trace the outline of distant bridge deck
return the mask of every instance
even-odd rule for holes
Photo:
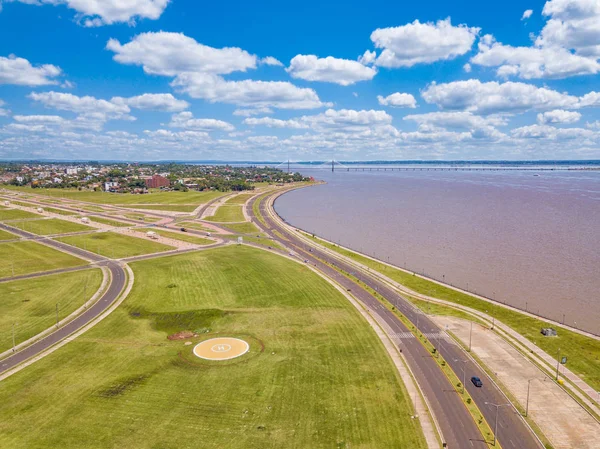
[[[359,167],[337,166],[333,167],[303,165],[289,168],[293,170],[322,170],[346,172],[361,172],[384,171],[483,171],[487,172],[498,171],[529,171],[533,172],[548,171],[600,171],[600,167],[471,167],[452,166],[444,167],[421,167],[417,166],[413,167]]]

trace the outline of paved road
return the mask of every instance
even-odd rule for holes
[[[449,448],[463,448],[486,447],[481,435],[458,395],[429,352],[413,337],[399,319],[366,290],[337,272],[323,261],[336,265],[344,271],[357,275],[364,284],[376,290],[405,315],[413,323],[417,323],[421,332],[426,333],[449,365],[461,378],[465,355],[460,348],[446,340],[437,325],[424,315],[407,300],[382,282],[357,270],[355,266],[333,257],[315,247],[311,248],[296,236],[270,217],[262,201],[261,212],[267,223],[267,230],[272,238],[295,251],[301,259],[306,260],[346,289],[351,289],[354,296],[378,314],[395,332],[397,345],[401,349],[425,394],[436,417]],[[539,449],[541,445],[512,407],[503,407],[499,409],[497,439],[504,449]],[[467,379],[474,375],[479,376],[485,384],[483,388],[476,388],[467,380],[467,389],[492,427],[496,416],[495,408],[484,403],[503,404],[507,402],[503,394],[493,386],[487,375],[471,364],[466,367]],[[253,214],[252,204],[257,200],[253,199],[247,206],[248,214],[258,226],[263,227]],[[286,237],[286,241],[272,233],[274,229]]]
[[[38,355],[86,325],[100,315],[116,301],[125,286],[127,278],[124,268],[119,263],[109,260],[90,252],[49,239],[43,239],[45,244],[65,252],[96,262],[98,266],[106,266],[111,272],[111,283],[106,291],[99,300],[77,317],[59,329],[22,350],[0,361],[0,375],[25,361]],[[39,236],[0,223],[0,229],[4,229],[30,239],[43,240]],[[56,270],[56,272],[67,272],[71,269]]]

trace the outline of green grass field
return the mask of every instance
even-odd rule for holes
[[[222,223],[233,222],[244,222],[245,218],[243,214],[241,205],[221,205],[213,216],[206,217],[204,220],[212,222]]]
[[[203,231],[210,232],[214,232],[213,230],[207,227],[202,225],[201,223],[195,222],[190,222],[184,221],[182,222],[178,222],[177,225],[182,227]]]
[[[260,245],[268,248],[269,247],[284,250],[283,246],[282,246],[277,242],[269,238],[264,234],[260,233],[260,234],[251,235],[249,236],[245,235],[241,236],[243,240],[243,243],[250,243]],[[238,235],[222,235],[221,237],[225,239],[233,240],[237,240]]]
[[[3,186],[8,189],[14,190],[52,197],[64,198],[72,200],[101,204],[118,205],[141,204],[202,204],[225,194],[223,192],[213,191],[199,192],[195,191],[181,192],[168,192],[154,191],[148,194],[124,194],[101,192],[71,190],[65,189],[33,189],[25,187],[21,187]]]
[[[230,205],[239,205],[244,204],[244,203],[255,195],[254,193],[249,193],[251,194],[238,194],[226,200],[225,204]]]
[[[17,344],[34,336],[55,324],[56,320],[56,307],[58,303],[59,320],[65,318],[91,298],[99,288],[102,280],[102,273],[100,269],[85,270],[10,282],[0,283],[0,348],[0,353],[12,347],[12,330],[15,323],[15,340]]]
[[[97,233],[56,238],[56,240],[87,250],[106,257],[115,258],[122,258],[171,250],[173,247],[147,239],[129,236],[111,232],[102,232]]]
[[[35,218],[41,218],[42,215],[18,209],[0,209],[0,221],[15,220]]]
[[[0,241],[5,240],[19,239],[20,237],[16,235],[4,230],[0,230]]]
[[[161,236],[164,237],[187,242],[199,245],[207,245],[214,244],[215,241],[194,235],[178,232],[171,232],[166,230],[154,228],[147,228],[148,231],[152,231]]]
[[[224,225],[224,227],[236,233],[245,234],[257,234],[260,232],[254,224],[250,222],[246,222],[242,223],[232,223]]]
[[[152,217],[141,214],[131,213],[122,214],[124,217],[135,220],[139,220],[141,222],[148,222],[153,223],[161,220],[160,218],[156,217]]]
[[[167,204],[167,205],[162,204],[148,205],[136,204],[138,205],[128,205],[126,206],[135,209],[144,209],[162,211],[187,212],[193,212],[199,205],[171,205]]]
[[[100,217],[90,216],[92,217],[87,217],[91,220],[90,221],[115,227],[125,227],[132,226],[132,224],[116,220],[113,220]]]
[[[429,296],[469,307],[482,312],[486,312],[504,323],[551,355],[555,355],[560,347],[561,354],[569,356],[568,368],[580,376],[596,390],[600,391],[600,341],[560,328],[556,338],[547,338],[541,335],[540,329],[549,326],[545,320],[530,317],[494,304],[454,290],[403,271],[389,267],[383,264],[319,239],[314,239],[319,243],[333,250],[384,274],[392,279],[416,292]]]
[[[76,212],[50,207],[44,207],[44,210],[48,212],[54,213],[56,214],[69,216],[78,215],[78,213]]]
[[[9,242],[0,244],[0,278],[3,278],[20,275],[63,268],[79,266],[87,264],[87,262],[83,260],[41,244],[30,241],[21,241],[19,242]]]
[[[58,219],[41,219],[39,220],[11,221],[9,225],[34,234],[41,235],[45,235],[62,234],[75,232],[92,231],[95,229],[94,228],[81,224]]]
[[[69,448],[220,448],[401,448],[420,449],[426,447],[417,420],[411,418],[411,402],[376,334],[342,295],[305,267],[265,252],[243,247],[230,247],[131,264],[137,280],[128,299],[104,321],[56,352],[2,382],[0,393],[0,446],[14,449],[51,447]],[[228,362],[209,362],[196,358],[182,341],[168,341],[166,335],[183,330],[206,331],[193,341],[221,335],[244,338],[251,343],[250,354]]]

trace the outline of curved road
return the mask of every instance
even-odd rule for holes
[[[106,266],[111,272],[111,281],[108,288],[99,300],[74,319],[52,333],[10,356],[0,361],[0,375],[33,357],[37,356],[83,327],[100,315],[106,310],[118,299],[126,284],[127,278],[124,268],[117,262],[109,260],[90,252],[49,239],[40,237],[25,231],[0,224],[0,228],[33,240],[43,241],[47,245],[68,253],[96,262],[96,266]]]
[[[332,264],[349,273],[354,273],[364,284],[377,291],[399,310],[413,323],[417,323],[420,331],[425,334],[460,378],[464,367],[467,379],[475,375],[484,381],[484,388],[476,388],[467,380],[466,388],[493,429],[496,416],[496,408],[485,403],[504,404],[508,402],[502,392],[497,389],[485,373],[471,363],[461,363],[466,357],[461,348],[447,341],[437,325],[398,293],[379,280],[362,272],[352,265],[306,243],[270,216],[269,212],[276,213],[271,208],[268,212],[264,204],[282,193],[277,192],[266,197],[260,205],[261,214],[267,224],[267,231],[274,240],[295,251],[298,255],[346,289],[352,290],[352,294],[388,324],[395,334],[395,342],[403,353],[426,397],[439,424],[445,441],[449,448],[485,448],[486,444],[462,401],[431,355],[396,316],[361,286],[342,275],[328,264]],[[504,449],[538,449],[542,446],[515,409],[511,406],[499,408],[497,440]],[[254,198],[247,205],[248,214],[258,226],[264,228],[254,215],[252,206],[258,198]],[[276,229],[285,239],[272,232]]]

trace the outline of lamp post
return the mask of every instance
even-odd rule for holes
[[[486,405],[488,405],[492,406],[496,408],[495,422],[494,431],[494,435],[493,446],[496,446],[497,436],[496,437],[497,432],[498,416],[498,412],[499,408],[504,406],[508,406],[512,405],[510,403],[500,404],[496,404],[489,402],[485,402]]]
[[[464,395],[465,391],[466,371],[466,363],[470,361],[467,358],[466,360],[454,359],[455,362],[462,362],[463,364],[462,372],[463,372],[462,392]]]
[[[527,418],[528,414],[528,410],[530,394],[530,382],[539,378],[533,378],[528,380],[527,397],[526,404],[526,408],[525,415]],[[546,377],[545,377],[541,379],[544,381],[546,380]]]

